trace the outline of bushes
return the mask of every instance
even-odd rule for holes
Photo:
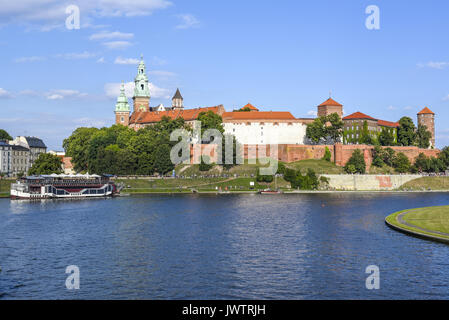
[[[304,190],[314,190],[318,189],[319,183],[318,177],[317,177],[315,172],[311,169],[308,169],[306,175],[302,175],[301,171],[298,171],[288,168],[285,171],[284,179],[291,184],[292,188]]]
[[[325,149],[325,153],[323,158],[321,159],[329,162],[331,162],[331,159],[332,155],[328,147],[326,145]]]
[[[268,183],[272,183],[274,179],[273,176],[274,175],[260,175],[260,174],[258,171],[256,179],[258,183],[259,182]]]
[[[401,173],[405,173],[409,171],[411,166],[411,165],[410,161],[406,155],[402,153],[399,153],[394,157],[393,162],[393,166],[396,170],[397,172]]]
[[[352,174],[357,173],[364,174],[366,171],[366,165],[365,161],[364,156],[360,150],[356,149],[353,153],[351,157],[345,166],[345,171]]]
[[[443,172],[445,171],[447,167],[445,163],[442,159],[441,154],[438,158],[425,156],[425,154],[421,153],[417,158],[412,168],[412,172],[419,173],[425,172],[428,173],[436,173]]]

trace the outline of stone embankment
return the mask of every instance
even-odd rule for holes
[[[391,191],[399,188],[406,183],[413,180],[421,178],[421,175],[322,175],[329,179],[329,187],[336,190],[357,191]]]

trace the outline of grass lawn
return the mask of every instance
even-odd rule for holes
[[[297,170],[301,170],[304,175],[309,168],[314,170],[318,174],[344,174],[344,169],[335,165],[334,163],[323,160],[304,160],[300,161],[286,164],[285,163],[286,167],[291,168]]]
[[[390,167],[386,165],[385,164],[382,168],[381,166],[380,168],[373,165],[370,167],[369,174],[397,174],[394,168]]]
[[[449,240],[449,206],[444,206],[440,207],[433,207],[416,209],[406,210],[393,214],[386,218],[387,222],[404,229],[426,235],[429,235]],[[397,220],[397,216],[405,212],[407,212],[402,216],[402,220],[413,226],[406,225],[401,223]],[[447,233],[447,236],[435,233],[432,231]],[[427,230],[422,230],[418,228],[422,228]]]
[[[449,190],[449,177],[423,177],[411,181],[403,185],[400,189],[401,190],[418,190],[416,191],[423,190]]]
[[[10,185],[15,182],[15,180],[1,179],[0,182],[0,196],[9,196],[10,192]]]

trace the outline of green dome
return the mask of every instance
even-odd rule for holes
[[[128,102],[128,98],[126,96],[125,91],[125,87],[123,82],[121,85],[120,94],[117,100],[115,112],[128,112],[130,111],[130,107]]]

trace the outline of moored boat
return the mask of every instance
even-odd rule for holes
[[[261,194],[282,194],[282,192],[283,191],[279,190],[266,189],[259,192]]]
[[[110,180],[110,176],[106,175],[98,176],[100,175],[79,174],[75,175],[54,174],[50,175],[30,176],[21,179],[11,185],[11,199],[37,199],[66,198],[84,198],[105,197],[112,196],[119,193],[117,186]]]

